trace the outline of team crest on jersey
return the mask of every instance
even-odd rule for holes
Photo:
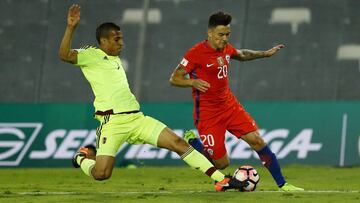
[[[230,63],[230,55],[226,54],[225,58],[228,63]]]
[[[212,149],[207,149],[207,152],[212,156],[214,152],[213,151]]]
[[[217,61],[220,66],[223,66],[224,65],[224,61],[222,57],[221,56],[217,58]]]

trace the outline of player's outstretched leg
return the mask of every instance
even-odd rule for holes
[[[276,156],[266,144],[260,135],[258,131],[254,131],[242,136],[241,138],[245,141],[256,151],[260,158],[264,166],[268,169],[279,188],[284,191],[300,191],[304,190],[304,189],[297,187],[294,186],[286,182],[285,179],[282,174],[280,165],[278,161]]]
[[[199,152],[202,153],[203,153],[204,149],[203,145],[200,139],[198,138],[197,137],[193,131],[189,130],[187,130],[186,132],[185,130],[184,136],[184,140],[188,143],[195,149]]]
[[[159,147],[168,149],[175,152],[190,166],[195,169],[199,170],[217,182],[215,186],[215,191],[225,191],[229,189],[240,189],[242,186],[247,184],[247,182],[236,181],[236,179],[229,177],[225,177],[225,175],[215,168],[207,158],[202,154],[196,150],[191,146],[183,139],[179,137],[168,128],[165,128],[160,134],[158,139],[157,146]]]

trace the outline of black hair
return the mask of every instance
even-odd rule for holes
[[[217,11],[219,12],[214,13],[209,17],[208,28],[214,28],[219,25],[223,25],[226,26],[230,24],[232,19],[232,16],[229,14],[222,11]]]
[[[89,144],[85,146],[84,147],[94,151],[96,155],[97,150],[95,146],[93,144]]]
[[[99,25],[96,30],[96,38],[98,43],[100,44],[100,38],[107,38],[109,35],[110,31],[116,30],[114,31],[121,31],[120,26],[119,26],[114,23],[110,22],[106,22]]]

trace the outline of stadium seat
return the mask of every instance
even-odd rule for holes
[[[272,11],[271,15],[270,24],[290,24],[291,28],[292,34],[297,34],[299,25],[305,23],[310,24],[311,22],[311,12],[308,8],[304,8],[298,7],[300,8],[294,7],[296,8],[276,8]]]

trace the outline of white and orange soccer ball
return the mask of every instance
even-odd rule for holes
[[[240,191],[248,191],[246,192],[254,191],[260,179],[260,177],[258,173],[254,167],[252,166],[246,165],[244,166],[240,166],[234,173],[233,177],[240,181],[248,181],[248,186],[241,188]]]

